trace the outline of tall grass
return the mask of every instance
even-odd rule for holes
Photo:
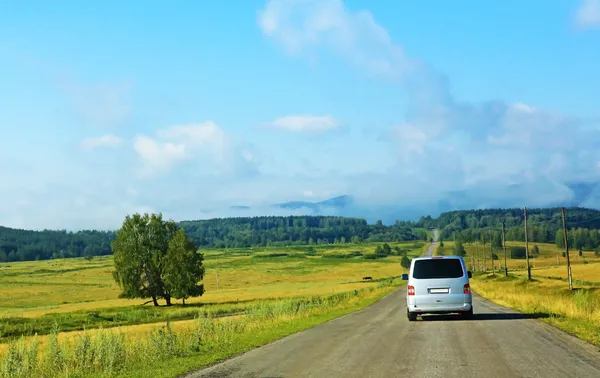
[[[573,291],[569,291],[565,282],[543,279],[531,281],[519,277],[511,276],[507,278],[491,275],[475,275],[472,281],[474,290],[483,296],[499,304],[514,308],[526,314],[534,314],[542,317],[544,321],[551,323],[587,341],[600,345],[600,289],[596,287],[580,287]]]
[[[252,304],[245,315],[223,318],[215,318],[210,315],[196,318],[191,325],[175,331],[169,321],[162,327],[145,334],[138,334],[133,337],[127,337],[117,329],[87,331],[73,338],[66,338],[59,342],[57,328],[52,332],[44,347],[40,348],[36,337],[26,341],[25,337],[11,343],[5,355],[0,358],[0,377],[5,378],[70,376],[68,377],[99,376],[113,376],[140,365],[169,359],[230,350],[244,335],[253,334],[297,321],[310,316],[353,306],[365,299],[379,294],[398,284],[398,280],[391,279],[377,283],[377,287],[372,287],[324,296],[285,299],[272,302],[259,302]]]

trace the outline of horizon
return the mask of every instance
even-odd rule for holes
[[[189,3],[168,6],[151,1],[140,6],[109,1],[81,7],[75,2],[62,3],[6,4],[0,18],[0,70],[6,73],[0,98],[6,105],[0,113],[0,183],[0,226],[29,230],[116,230],[127,214],[152,212],[177,221],[259,216],[332,215],[390,222],[449,212],[485,209],[576,207],[600,209],[600,111],[594,98],[600,98],[600,75],[594,63],[600,61],[600,0],[549,3],[540,1],[469,4],[469,8],[438,2],[401,3],[358,0],[251,0],[232,7],[225,3]],[[280,205],[292,202],[326,203],[295,208]],[[344,195],[347,201],[327,202]]]
[[[369,225],[374,225],[381,220],[370,221],[364,217],[354,216],[310,214],[298,215],[259,215],[245,216],[221,217],[198,219],[178,219],[167,218],[161,213],[156,213],[161,215],[163,219],[173,221],[177,223],[190,222],[198,222],[234,219],[247,219],[277,217],[319,217],[323,218],[330,217],[336,217],[350,219],[364,220]],[[420,215],[415,219],[398,219],[392,222],[381,222],[386,227],[393,227],[397,221],[403,222],[418,223],[421,218],[436,220],[444,215],[463,212],[510,211],[523,211],[525,208],[513,207],[503,208],[459,209],[446,211],[435,215],[427,214]],[[72,233],[91,231],[106,232],[114,232],[118,230],[120,226],[110,229],[109,228],[103,229],[86,228],[56,229],[47,228],[39,229],[30,229],[9,227],[0,224],[0,228],[6,228],[15,230],[40,232],[45,231],[54,231]],[[535,207],[531,208],[527,207],[528,216],[544,210],[557,210],[562,207]],[[578,210],[595,211],[600,213],[600,209],[574,206],[575,207],[564,207],[565,211]],[[129,216],[133,215],[133,213],[126,215]],[[567,220],[569,215],[567,212]],[[138,214],[143,215],[143,213]]]

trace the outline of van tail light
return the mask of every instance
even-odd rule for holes
[[[408,285],[408,294],[409,296],[414,295],[415,295],[415,290],[414,286],[410,285]]]
[[[466,294],[471,294],[470,285],[471,284],[465,284],[464,286],[463,293]]]

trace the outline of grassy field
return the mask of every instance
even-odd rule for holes
[[[0,361],[0,377],[14,378],[35,376],[40,377],[70,376],[74,377],[91,376],[146,377],[172,377],[207,365],[326,321],[365,307],[379,299],[403,282],[396,279],[382,280],[378,285],[344,293],[295,299],[282,299],[269,304],[259,303],[243,316],[223,319],[201,318],[174,326],[168,323],[159,328],[132,333],[123,332],[119,329],[97,330],[71,335],[50,334],[44,338],[23,339],[10,345]]]
[[[566,283],[559,280],[539,278],[529,281],[525,277],[512,275],[507,276],[496,274],[476,274],[471,281],[474,291],[496,303],[516,309],[524,313],[533,315],[568,332],[592,343],[600,346],[600,276],[594,276],[595,282],[575,285],[576,290],[569,291]],[[580,267],[592,272],[597,270],[600,264],[589,265]]]
[[[206,275],[204,281],[206,293],[202,298],[189,300],[190,304],[200,303],[205,304],[228,303],[246,300],[317,294],[329,294],[337,291],[352,289],[362,284],[362,277],[370,275],[374,279],[399,275],[398,264],[400,257],[392,256],[381,259],[371,259],[376,246],[372,244],[315,246],[311,252],[306,246],[283,249],[240,249],[225,251],[205,251]],[[113,267],[112,256],[106,256],[88,261],[84,259],[70,259],[0,264],[0,295],[4,300],[0,302],[0,317],[38,317],[47,314],[129,306],[144,302],[139,300],[118,299],[119,289],[113,280],[111,274]],[[398,246],[403,250],[407,250],[410,256],[418,255],[427,244],[420,242],[391,243],[392,247]],[[217,291],[217,272],[220,286]]]
[[[107,331],[99,329],[113,328],[123,340],[119,341],[106,336],[118,350],[144,344],[149,352],[153,335],[161,331],[168,320],[171,330],[187,341],[206,318],[215,324],[244,323],[243,329],[263,335],[257,340],[266,342],[368,304],[403,282],[390,280],[406,271],[400,266],[400,256],[381,257],[374,255],[376,244],[345,245],[204,251],[206,272],[204,283],[207,291],[202,297],[188,300],[185,306],[180,305],[155,307],[142,300],[118,299],[119,290],[112,278],[112,257],[25,262],[0,265],[0,296],[3,300],[0,306],[0,360],[4,358],[3,369],[15,376],[14,361],[24,361],[29,349],[36,345],[41,349],[38,374],[53,371],[46,358],[55,352],[65,356],[77,353],[78,344],[86,334],[99,345]],[[255,342],[244,330],[239,348],[229,344],[207,350],[179,350],[175,357],[185,358],[190,368],[239,352],[241,348],[255,346]],[[279,318],[281,329],[259,329],[249,319],[256,320],[255,314],[282,306],[310,307],[310,311],[286,312]],[[422,254],[429,244],[422,242],[389,243],[393,249],[397,247],[412,257]],[[140,367],[132,361],[141,361],[139,351],[133,351],[119,367],[131,373]],[[65,357],[61,361],[62,369],[87,370]],[[343,297],[331,306],[305,305],[322,299]],[[178,369],[183,365],[174,364],[165,371],[165,376]],[[101,367],[95,366],[96,371],[103,371]],[[369,275],[372,280],[362,280]]]

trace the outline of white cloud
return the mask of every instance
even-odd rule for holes
[[[167,172],[179,164],[186,162],[196,163],[197,173],[210,173],[222,174],[227,172],[248,173],[248,169],[256,166],[259,162],[258,157],[248,148],[237,143],[213,121],[208,121],[201,123],[193,123],[182,125],[176,125],[157,131],[155,137],[139,135],[134,138],[134,149],[144,164],[140,175],[147,177]]]
[[[294,132],[303,133],[319,133],[332,130],[339,127],[339,122],[330,115],[319,116],[309,115],[292,115],[279,118],[268,124],[272,127]]]
[[[574,21],[576,26],[583,29],[590,28],[600,28],[600,0],[584,0],[575,13]]]
[[[372,173],[337,178],[349,185],[349,193],[370,205],[410,202],[434,210],[439,201],[445,206],[476,207],[483,205],[521,206],[525,204],[550,204],[572,200],[575,192],[570,189],[573,182],[598,180],[598,172],[592,167],[600,158],[594,141],[598,139],[598,127],[589,127],[588,121],[537,108],[529,104],[494,101],[476,103],[456,100],[450,90],[449,79],[426,66],[404,56],[401,46],[393,41],[384,28],[375,22],[370,12],[350,10],[339,0],[292,1],[271,0],[259,14],[258,22],[262,32],[292,55],[313,60],[321,52],[336,54],[358,68],[393,79],[401,78],[402,88],[408,95],[408,103],[404,121],[393,127],[390,140],[398,145],[398,164],[383,174]],[[596,23],[598,0],[587,1],[579,13],[581,23],[590,26]],[[395,181],[405,185],[389,185]]]
[[[150,170],[155,170],[163,172],[171,168],[171,166],[177,162],[185,159],[186,155],[186,148],[185,144],[180,144],[169,142],[161,142],[144,135],[135,136],[134,143],[134,149],[145,164],[146,173],[150,174]]]
[[[414,63],[405,58],[402,47],[394,43],[385,29],[376,23],[371,13],[365,10],[353,11],[347,9],[341,0],[270,0],[258,14],[258,23],[263,34],[283,46],[287,52],[293,55],[302,55],[313,59],[321,48],[327,49],[372,73],[400,79]]]
[[[99,148],[109,148],[114,149],[119,147],[122,143],[122,139],[113,135],[108,134],[98,137],[92,137],[84,139],[81,143],[81,148],[85,150],[93,150]]]

